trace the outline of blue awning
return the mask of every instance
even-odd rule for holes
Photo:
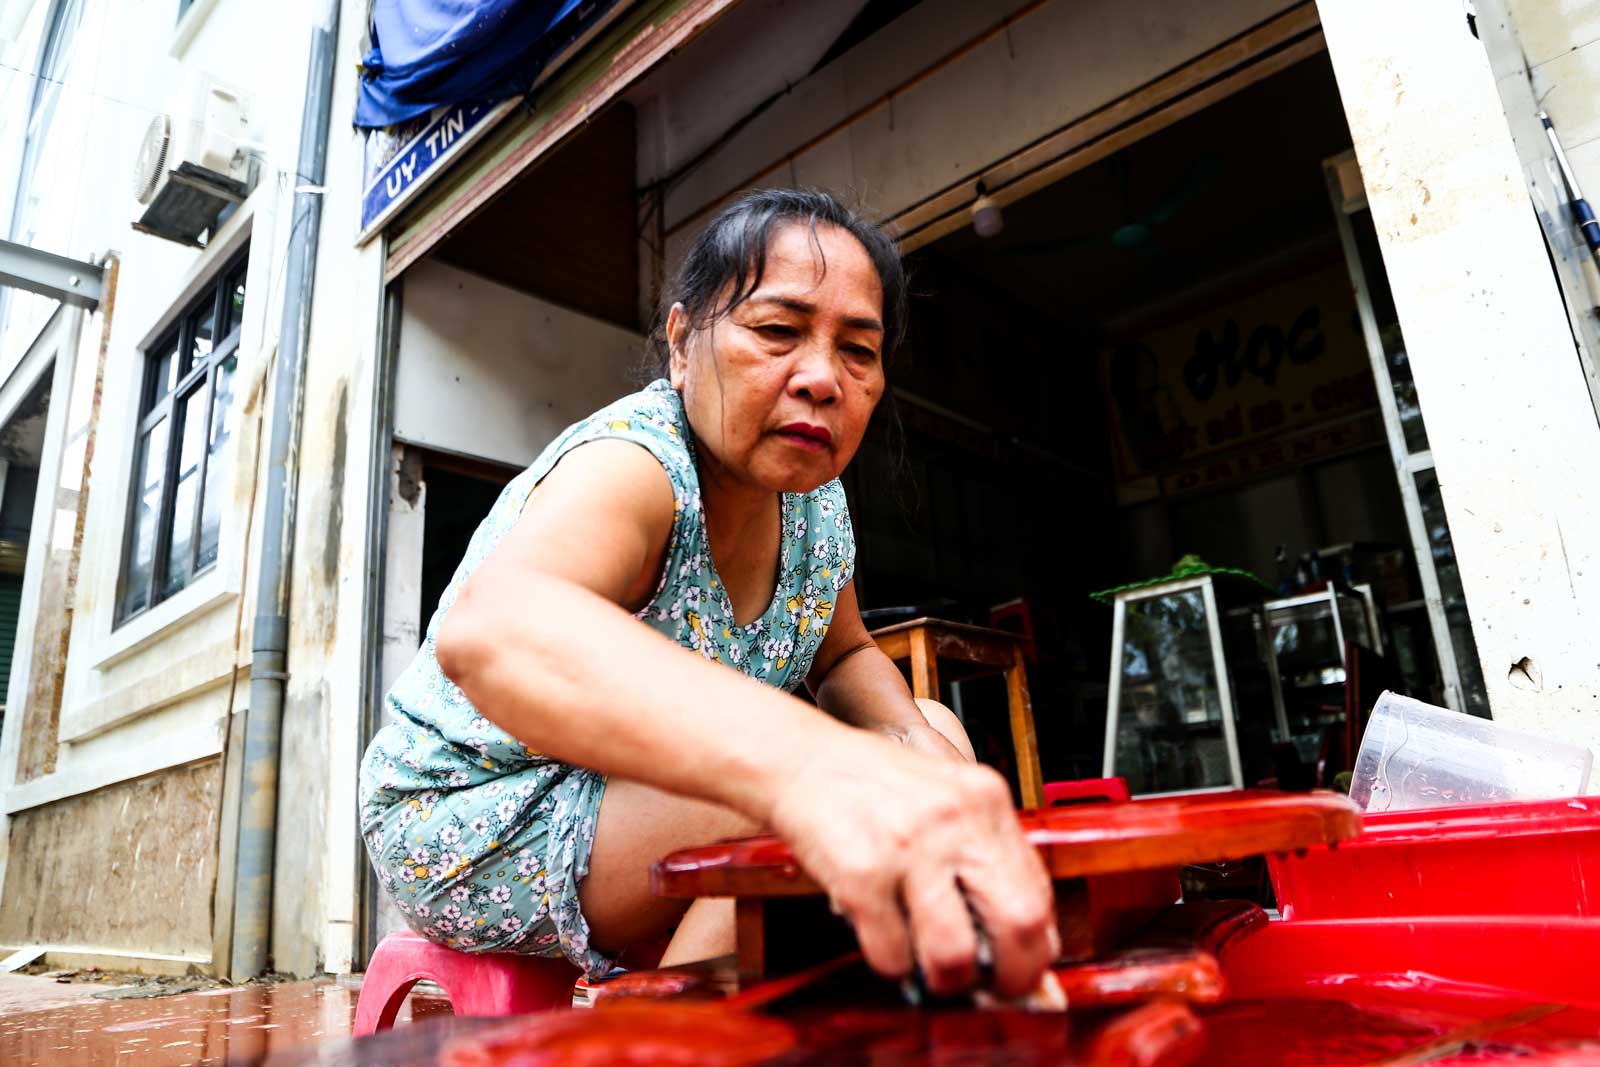
[[[527,91],[550,58],[572,41],[618,0],[373,0],[371,50],[364,59],[355,119],[356,127],[388,127],[440,107],[468,101],[504,99]]]

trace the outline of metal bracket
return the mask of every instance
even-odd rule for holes
[[[103,295],[103,269],[100,265],[57,255],[15,242],[0,239],[0,286],[8,286],[43,295],[70,305],[95,311]]]

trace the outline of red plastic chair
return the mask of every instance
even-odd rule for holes
[[[1124,778],[1118,777],[1049,782],[1044,784],[1043,791],[1045,807],[1049,807],[1099,802],[1128,802],[1131,798]]]
[[[391,1027],[403,1001],[417,981],[430,980],[438,984],[449,998],[456,1016],[491,1017],[570,1007],[578,970],[563,958],[547,958],[504,953],[469,954],[435,944],[413,932],[405,931],[387,935],[376,949],[362,981],[353,1030],[355,1036],[365,1036]]]

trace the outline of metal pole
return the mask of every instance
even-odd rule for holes
[[[303,395],[305,351],[309,333],[339,23],[338,0],[326,0],[322,15],[313,26],[295,181],[292,224],[288,245],[284,303],[273,382],[263,521],[242,774],[230,974],[235,981],[264,973],[269,966],[281,726],[287,671],[289,594],[298,466],[296,461]]]
[[[1221,618],[1215,594],[1214,581],[1209,576],[1201,588],[1206,615],[1220,706],[1221,721],[1228,757],[1230,778],[1234,789],[1244,789],[1241,755],[1238,744],[1232,688],[1221,633]]]
[[[1600,222],[1582,193],[1548,113],[1540,110],[1538,117],[1545,131],[1569,194],[1572,214],[1592,255],[1600,259]]]

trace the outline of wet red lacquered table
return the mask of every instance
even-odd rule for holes
[[[1341,842],[1361,832],[1361,813],[1347,798],[1330,793],[1291,794],[1262,791],[1239,792],[1135,801],[1128,804],[1081,806],[1023,812],[1018,815],[1027,838],[1038,850],[1053,878],[1065,879],[1239,859]],[[725,842],[673,853],[653,867],[652,886],[657,895],[669,897],[730,896],[810,896],[822,892],[797,864],[787,845],[776,837],[764,836]]]
[[[1037,848],[1056,885],[1057,917],[1066,961],[1100,958],[1179,899],[1178,868],[1186,864],[1221,861],[1337,843],[1360,832],[1360,813],[1347,798],[1329,793],[1293,794],[1258,791],[1146,800],[1122,804],[1045,809],[1018,814],[1027,839]],[[799,866],[785,842],[767,836],[720,843],[670,854],[653,868],[652,885],[658,895],[683,898],[736,897],[739,978],[745,984],[791,971],[853,947],[853,939],[843,924],[827,915],[819,887]]]

